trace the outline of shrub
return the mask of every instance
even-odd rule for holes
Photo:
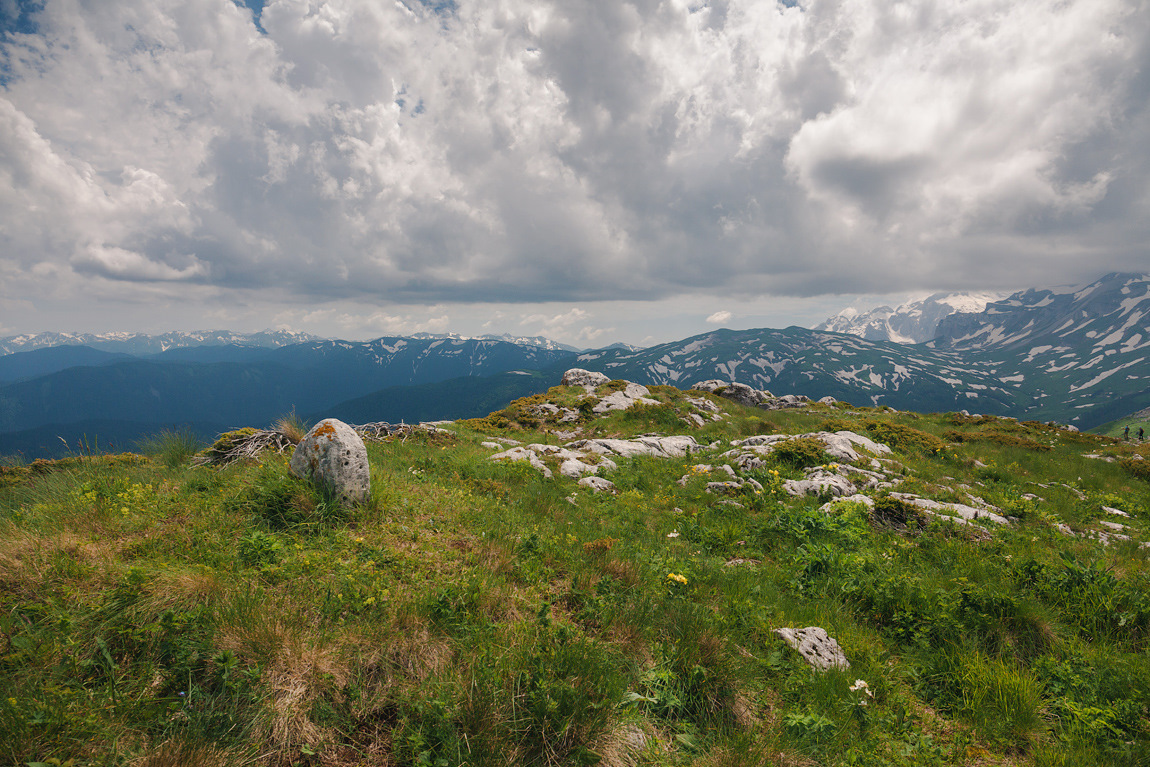
[[[797,469],[821,465],[829,462],[823,443],[814,437],[795,437],[774,444],[771,455],[777,461]]]
[[[914,524],[920,528],[923,524],[923,516],[920,510],[914,506],[900,499],[888,495],[875,499],[875,504],[870,517],[879,524],[890,526],[904,527]]]
[[[1013,434],[998,431],[976,432],[961,432],[954,430],[946,430],[942,436],[946,439],[953,442],[979,443],[991,443],[1011,447],[1015,447],[1042,452],[1047,452],[1052,449],[1051,445]]]
[[[1118,465],[1132,477],[1146,481],[1150,481],[1150,460],[1121,459]]]
[[[876,421],[870,421],[865,424],[868,433],[878,441],[886,444],[893,449],[902,452],[916,452],[934,454],[941,452],[945,447],[945,443],[936,436],[920,430],[900,424]]]
[[[820,431],[835,432],[845,430],[849,431],[853,429],[855,425],[838,418],[831,418],[822,422],[818,428]]]

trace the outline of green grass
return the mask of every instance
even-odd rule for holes
[[[373,498],[348,509],[288,473],[286,455],[224,469],[190,468],[164,448],[142,457],[81,455],[60,463],[10,467],[0,484],[0,761],[7,763],[139,764],[740,765],[1146,764],[1150,746],[1150,567],[1147,548],[1150,484],[1118,464],[1082,457],[1099,451],[1129,460],[1135,447],[1008,421],[816,406],[805,411],[763,412],[705,395],[724,408],[724,420],[696,429],[681,420],[690,407],[678,390],[654,387],[661,404],[577,422],[584,434],[688,433],[718,448],[684,459],[628,458],[610,476],[619,493],[594,495],[565,477],[547,479],[524,464],[492,463],[479,443],[493,436],[555,443],[564,425],[530,413],[543,400],[578,409],[584,392],[557,386],[547,397],[518,401],[491,418],[456,424],[454,438],[415,435],[369,446]],[[705,492],[708,477],[689,472],[693,463],[722,463],[727,441],[755,433],[807,434],[829,420],[834,427],[892,438],[902,489],[953,502],[977,495],[1020,520],[985,534],[915,516],[898,503],[838,504],[828,515],[817,511],[821,499],[788,497],[781,482],[826,459],[796,440],[757,473],[765,491],[725,497]],[[772,632],[778,627],[822,626],[839,641],[853,666],[849,671],[814,672]],[[1088,532],[1113,519],[1101,507],[1122,508],[1133,543],[1109,546],[1057,532],[1058,522]]]

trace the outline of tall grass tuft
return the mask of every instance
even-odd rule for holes
[[[188,462],[204,445],[190,428],[185,427],[180,429],[170,430],[164,430],[154,435],[141,439],[136,446],[142,453],[157,459],[165,466],[172,469],[178,468]]]
[[[283,435],[294,445],[298,445],[306,435],[309,429],[308,424],[301,419],[294,410],[277,419],[273,425],[273,429]]]

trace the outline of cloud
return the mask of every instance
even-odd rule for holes
[[[727,322],[731,319],[732,315],[731,311],[721,310],[709,315],[706,319],[706,323],[717,324],[722,324]]]
[[[271,0],[255,26],[249,9],[217,0],[120,0],[110,5],[50,0],[0,44],[0,264],[7,276],[4,298],[90,292],[149,299],[148,284],[175,283],[318,305],[337,300],[390,304],[647,301],[686,295],[746,296],[978,288],[1094,277],[1100,270],[1145,268],[1144,243],[1150,233],[1150,16],[1124,0],[983,0],[977,3],[696,2],[496,0],[431,8],[420,3],[365,4],[351,0]],[[603,333],[575,309],[524,323],[573,334]],[[392,309],[358,327],[413,327],[433,321]]]

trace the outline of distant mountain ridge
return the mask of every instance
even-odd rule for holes
[[[156,354],[175,348],[193,347],[209,345],[234,345],[264,348],[274,348],[318,339],[309,333],[281,330],[267,330],[254,333],[242,333],[220,330],[211,331],[173,332],[156,335],[123,332],[93,333],[67,333],[47,332],[19,335],[0,338],[0,355],[66,345],[84,346],[98,350],[136,355]]]
[[[981,312],[988,303],[1005,298],[1007,294],[987,292],[973,293],[936,293],[920,300],[905,303],[894,309],[888,306],[882,306],[866,311],[847,308],[817,325],[812,329],[853,335],[869,340],[915,344],[932,340],[937,336],[939,323],[942,319],[955,313]]]
[[[983,311],[951,313],[939,322],[939,338],[919,345],[795,327],[783,329],[718,330],[646,349],[616,346],[579,353],[511,342],[450,337],[387,337],[368,342],[315,340],[272,348],[233,344],[175,347],[147,356],[122,359],[112,352],[69,345],[0,357],[0,405],[0,455],[18,449],[33,457],[55,434],[73,440],[84,427],[98,425],[121,440],[174,424],[189,424],[203,433],[222,424],[262,426],[292,409],[304,414],[339,413],[354,420],[407,419],[485,415],[492,402],[545,390],[568,367],[584,367],[620,379],[685,388],[708,378],[737,381],[780,394],[828,395],[847,402],[922,411],[960,410],[1063,422],[1087,429],[1150,407],[1150,275],[1110,274],[1085,287],[1025,290],[987,304]]]

